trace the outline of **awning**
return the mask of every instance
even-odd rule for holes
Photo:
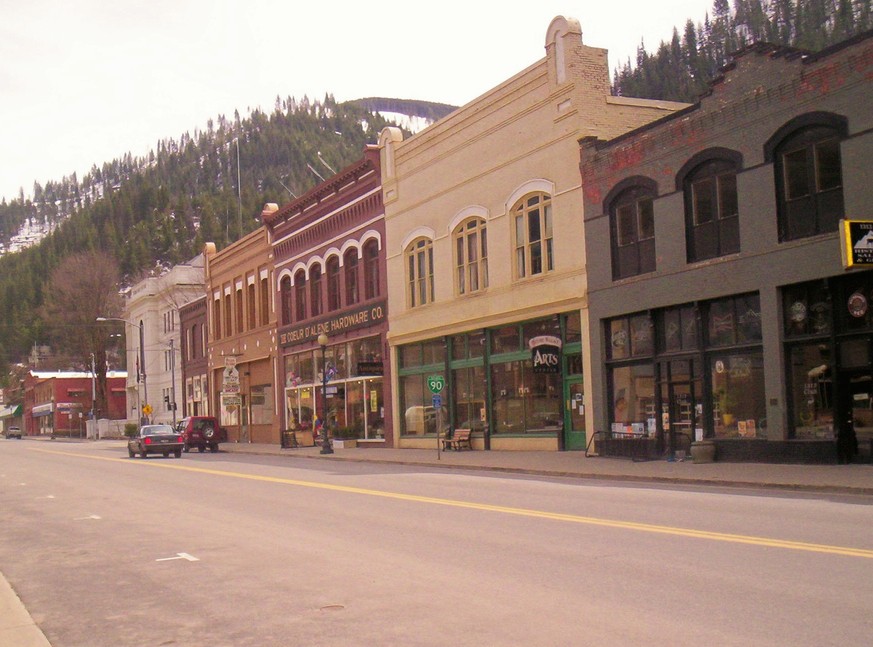
[[[54,409],[54,403],[51,402],[43,404],[34,406],[31,411],[32,416],[35,417],[51,415]]]
[[[15,405],[0,407],[0,419],[19,417],[22,415],[22,405],[18,404],[20,405]]]

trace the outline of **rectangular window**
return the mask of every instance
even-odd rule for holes
[[[641,241],[654,238],[654,212],[652,199],[639,200],[638,205],[639,238]]]
[[[738,203],[736,174],[732,173],[718,177],[719,218],[723,219],[738,216]]]
[[[241,287],[238,287],[235,292],[235,317],[236,329],[237,335],[243,331],[243,314],[244,310],[243,295],[243,291]]]
[[[247,285],[247,295],[248,297],[246,306],[248,317],[248,328],[253,329],[257,327],[256,314],[256,289],[253,281]]]
[[[694,225],[699,225],[710,222],[714,219],[716,207],[713,201],[715,178],[709,177],[697,181],[692,184]]]
[[[841,187],[841,162],[839,141],[835,140],[830,140],[816,144],[815,148],[816,162],[816,174],[817,188],[819,192],[836,189]]]
[[[618,246],[624,246],[632,244],[636,242],[636,229],[635,225],[636,219],[636,205],[633,203],[616,208],[617,235]]]
[[[269,323],[270,297],[269,281],[267,277],[263,277],[260,281],[260,325],[265,326]],[[291,319],[289,319],[284,323],[289,323]]]
[[[213,331],[216,339],[222,339],[222,329],[221,302],[220,298],[216,298],[213,303]]]
[[[801,149],[784,155],[784,167],[786,191],[786,196],[789,201],[810,195],[810,190],[807,172],[807,153],[806,149]]]

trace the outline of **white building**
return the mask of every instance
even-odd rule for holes
[[[145,278],[131,288],[122,317],[126,320],[126,346],[128,371],[127,388],[127,407],[130,420],[138,420],[145,405],[151,405],[151,422],[173,423],[181,415],[183,394],[181,379],[179,307],[205,294],[204,261],[202,253],[187,263],[177,265],[162,276]]]

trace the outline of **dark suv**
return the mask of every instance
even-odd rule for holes
[[[199,452],[204,452],[207,447],[213,452],[219,452],[219,443],[226,442],[227,438],[226,430],[220,426],[217,418],[208,416],[193,416],[182,419],[176,426],[176,431],[182,435],[184,444],[183,451],[187,452],[192,448],[197,448]]]

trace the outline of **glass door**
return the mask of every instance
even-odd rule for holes
[[[584,392],[582,376],[565,380],[564,395],[565,404],[564,425],[564,450],[584,450],[586,446]]]

